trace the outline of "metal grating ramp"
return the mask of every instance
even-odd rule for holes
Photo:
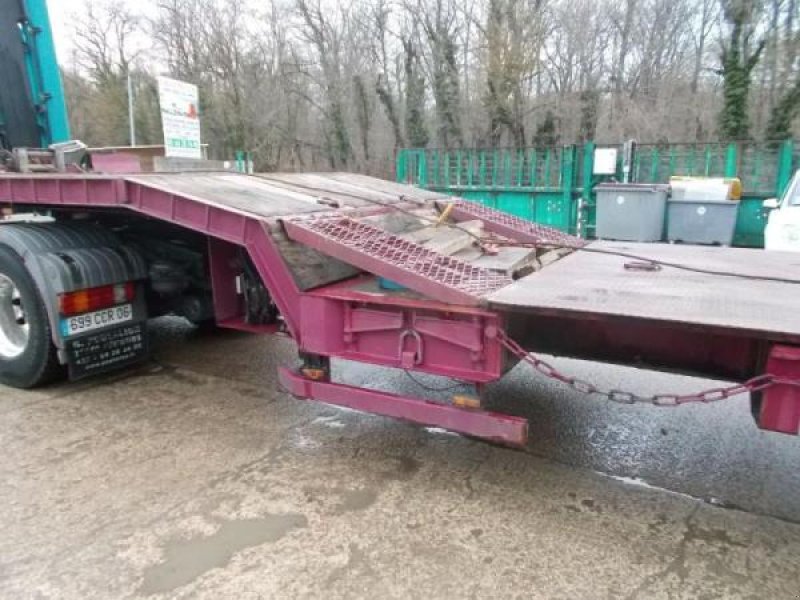
[[[455,304],[474,305],[482,303],[482,298],[512,283],[512,278],[502,273],[475,266],[461,260],[441,254],[378,228],[345,217],[332,216],[323,218],[300,218],[283,221],[289,238],[323,253],[390,280],[439,301]]]
[[[477,203],[463,200],[454,200],[452,216],[461,220],[474,219],[479,219],[483,221],[486,228],[506,237],[522,242],[545,246],[552,246],[572,248],[578,248],[586,245],[586,241],[553,228],[541,225]]]

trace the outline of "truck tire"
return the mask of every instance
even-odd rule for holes
[[[51,328],[46,308],[37,288],[22,260],[12,249],[0,244],[0,383],[17,388],[30,388],[47,383],[63,375],[64,371],[58,360],[56,349],[52,341]]]

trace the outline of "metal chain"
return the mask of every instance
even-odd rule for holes
[[[551,364],[533,354],[529,353],[500,329],[497,335],[502,345],[521,360],[529,364],[540,373],[549,378],[560,382],[583,394],[600,396],[608,400],[622,404],[629,404],[645,403],[660,407],[673,407],[691,403],[708,403],[720,401],[740,394],[759,392],[775,385],[787,385],[800,388],[800,380],[784,378],[766,374],[754,377],[742,383],[729,386],[712,388],[689,394],[658,394],[646,396],[618,389],[602,389],[590,382],[562,373]]]

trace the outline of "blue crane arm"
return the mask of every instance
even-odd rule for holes
[[[45,146],[70,139],[70,134],[64,92],[45,0],[0,0],[0,79],[4,83],[0,87],[0,146]]]

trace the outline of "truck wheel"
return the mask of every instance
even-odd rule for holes
[[[51,329],[46,309],[33,280],[20,257],[9,248],[0,245],[0,383],[19,388],[31,388],[51,381],[63,374],[63,369],[58,361],[56,350],[52,342]]]

